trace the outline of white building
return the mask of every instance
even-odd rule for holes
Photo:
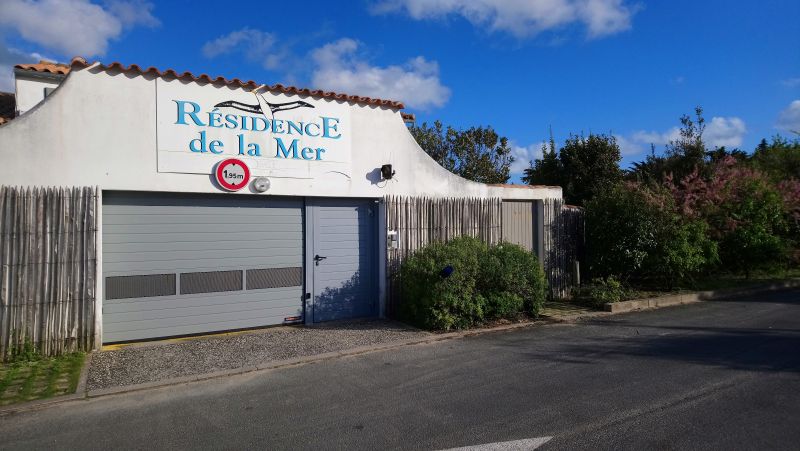
[[[94,314],[96,344],[255,327],[303,321],[308,323],[341,318],[384,315],[386,306],[387,255],[397,244],[397,228],[389,229],[386,202],[389,197],[445,199],[503,199],[503,236],[541,252],[542,220],[536,220],[536,201],[561,198],[561,188],[490,186],[465,180],[440,167],[417,144],[407,129],[399,102],[281,86],[113,64],[105,65],[76,58],[69,66],[44,63],[16,67],[16,118],[0,121],[0,186],[97,187],[97,283]]]

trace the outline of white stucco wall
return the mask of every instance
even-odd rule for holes
[[[45,88],[55,88],[59,86],[59,82],[57,81],[38,78],[28,78],[17,76],[15,82],[16,110],[21,114],[29,110],[42,101],[45,97],[44,92]]]
[[[158,173],[157,166],[156,99],[156,77],[131,73],[109,72],[95,68],[74,69],[56,91],[34,108],[0,128],[0,184],[29,186],[38,185],[96,185],[105,190],[117,190],[216,193],[221,192],[207,174]],[[270,189],[264,195],[343,197],[380,197],[387,194],[402,195],[501,197],[507,199],[537,199],[561,196],[561,188],[502,188],[471,182],[454,175],[437,164],[418,146],[403,122],[399,111],[382,107],[344,103],[350,110],[352,146],[351,177],[335,174],[303,179],[272,177]],[[376,183],[377,169],[390,162],[397,173],[393,180]],[[23,90],[23,98],[44,87],[41,82],[37,86],[19,81],[18,88]],[[207,90],[232,89],[226,86],[205,85]],[[248,188],[235,194],[254,194]],[[317,103],[332,100],[313,99]]]

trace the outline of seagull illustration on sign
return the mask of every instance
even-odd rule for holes
[[[253,92],[257,100],[258,104],[248,104],[236,101],[226,101],[216,104],[214,108],[224,108],[226,107],[257,114],[260,113],[267,117],[267,112],[274,117],[274,113],[299,108],[314,108],[312,104],[302,101],[295,101],[283,103],[271,103],[266,100],[263,95],[256,92],[260,88],[256,88]]]

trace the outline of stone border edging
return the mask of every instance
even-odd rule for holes
[[[605,304],[604,311],[612,313],[621,313],[640,310],[651,309],[687,304],[731,297],[735,297],[764,292],[775,291],[784,289],[800,287],[800,279],[791,279],[784,281],[758,285],[742,288],[734,288],[683,293],[656,297],[631,300]]]

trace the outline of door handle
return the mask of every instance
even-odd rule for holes
[[[319,266],[319,262],[327,258],[326,256],[315,255],[314,258],[313,258],[317,266],[318,264]]]

